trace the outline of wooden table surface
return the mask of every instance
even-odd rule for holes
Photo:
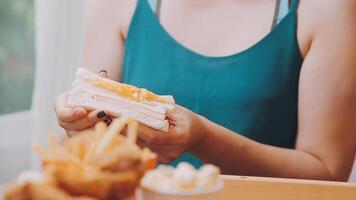
[[[350,183],[332,182],[320,181],[302,180],[292,179],[267,178],[257,177],[250,177],[228,176],[221,176],[224,180],[224,189],[217,194],[217,199],[226,200],[234,199],[247,200],[283,200],[287,199],[300,200],[314,199],[331,200],[356,200],[356,183]]]
[[[356,183],[350,183],[332,182],[320,181],[302,180],[292,179],[269,178],[257,177],[252,177],[230,176],[222,175],[224,182],[224,188],[219,192],[203,196],[186,197],[178,196],[163,196],[148,192],[149,193],[141,192],[138,196],[137,200],[216,200],[284,200],[356,200]]]
[[[259,177],[251,177],[231,176],[223,175],[221,176],[224,181],[224,188],[219,192],[200,197],[183,198],[181,197],[169,197],[157,198],[157,195],[153,198],[145,198],[140,195],[136,200],[152,200],[150,199],[158,200],[162,199],[167,200],[183,199],[206,200],[210,200],[214,199],[221,200],[315,200],[356,200],[356,183],[331,182],[323,181],[302,180],[292,179],[269,178]],[[2,199],[1,190],[5,188],[0,186],[0,199]]]

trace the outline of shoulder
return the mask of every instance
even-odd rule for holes
[[[302,52],[304,53],[307,52],[313,40],[317,39],[321,37],[331,39],[342,35],[347,38],[351,37],[352,33],[355,34],[356,28],[356,1],[352,0],[300,0],[298,11],[298,38]]]
[[[328,15],[322,17],[324,17],[331,16],[335,14],[347,14],[351,11],[355,11],[356,7],[356,1],[352,0],[300,0],[299,6],[299,10],[305,11],[309,14],[313,14],[318,15],[322,14],[326,14]]]
[[[300,15],[301,20],[305,23],[310,23],[314,27],[315,27],[314,31],[317,32],[325,29],[326,28],[331,29],[335,28],[336,29],[340,28],[339,25],[344,25],[355,26],[356,14],[356,1],[352,0],[301,0],[299,6],[298,15]]]
[[[128,27],[135,9],[138,0],[91,0],[88,4],[87,17],[87,23],[102,23],[108,26],[113,26],[117,27],[118,26],[121,32],[125,32]]]

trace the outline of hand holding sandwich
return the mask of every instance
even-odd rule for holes
[[[67,102],[69,92],[67,91],[57,96],[55,102],[54,107],[59,125],[66,130],[66,133],[71,136],[82,130],[93,127],[98,121],[104,120],[108,119],[108,115],[105,111],[99,110],[94,110],[90,111],[82,107],[73,107],[68,105]],[[107,75],[106,71],[102,71],[98,74],[106,79]]]
[[[206,132],[204,126],[205,119],[187,109],[175,104],[173,97],[157,95],[143,88],[139,88],[127,84],[116,82],[106,78],[107,74],[102,72],[99,76],[84,68],[79,68],[76,73],[76,79],[72,82],[73,89],[58,96],[55,105],[55,109],[59,123],[66,131],[70,136],[82,130],[93,127],[100,120],[108,120],[110,116],[115,117],[125,116],[140,121],[139,142],[142,146],[147,146],[159,154],[159,162],[171,162],[184,152],[190,150],[196,145],[203,140]]]
[[[203,117],[185,108],[175,104],[175,109],[167,112],[167,117],[170,125],[167,133],[153,129],[143,125],[140,125],[138,134],[139,139],[138,141],[139,145],[148,147],[156,153],[158,154],[158,162],[168,163],[173,161],[185,152],[190,151],[205,139],[207,135],[206,127],[205,125],[206,119]]]

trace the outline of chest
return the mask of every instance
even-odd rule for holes
[[[231,27],[217,23],[211,25],[206,21],[199,23],[199,15],[187,16],[188,23],[169,22],[164,20],[180,21],[171,16],[164,18],[164,12],[160,24],[146,4],[139,4],[137,11],[133,19],[130,33],[125,48],[123,82],[146,88],[158,94],[169,94],[174,96],[177,103],[195,112],[207,117],[211,120],[239,133],[247,133],[252,138],[258,141],[268,142],[267,138],[276,138],[275,134],[284,134],[283,139],[274,144],[282,144],[290,147],[293,143],[293,136],[295,132],[299,75],[302,59],[295,39],[296,35],[296,20],[295,15],[288,15],[282,23],[269,34],[266,27],[266,34],[258,34],[248,37],[248,31],[243,35],[238,27],[230,25]],[[234,40],[235,44],[230,46],[242,44],[239,49],[233,48],[222,48],[218,52],[216,46],[221,42],[228,45],[234,37],[239,38]],[[216,32],[210,27],[229,28],[231,32],[226,31]],[[246,43],[244,37],[253,38],[258,41],[249,40],[252,44]],[[176,28],[180,24],[181,28],[175,30],[168,28],[173,24]],[[223,34],[217,42],[215,35]],[[199,37],[199,33],[208,37],[204,39]],[[223,53],[223,57],[216,57],[219,53]],[[280,124],[286,124],[282,129]],[[259,134],[263,132],[272,134]],[[216,13],[217,19],[221,19]],[[186,17],[182,15],[176,18]],[[257,29],[250,31],[255,33]],[[232,53],[233,55],[225,56]],[[213,15],[209,13],[205,15]]]
[[[186,11],[187,14],[191,13],[192,16],[179,16],[177,20],[172,13],[164,17],[164,13],[161,13],[161,24],[143,0],[137,10],[132,22],[132,31],[125,48],[124,81],[137,86],[147,88],[159,94],[172,94],[181,102],[201,102],[202,98],[208,102],[218,99],[224,102],[229,102],[234,105],[252,101],[266,102],[277,101],[284,96],[288,96],[288,91],[296,92],[300,68],[302,60],[300,56],[298,46],[295,41],[296,21],[295,15],[289,15],[268,36],[261,34],[264,39],[258,38],[255,34],[253,38],[261,41],[253,42],[249,47],[238,50],[234,49],[232,56],[214,57],[218,54],[217,49],[227,52],[227,48],[216,48],[220,42],[229,44],[231,40],[224,37],[232,37],[242,31],[237,30],[236,26],[232,26],[236,32],[227,33],[221,32],[224,36],[220,36],[218,41],[214,40],[214,34],[208,31],[200,31],[201,27],[210,28],[207,22],[198,23],[200,15],[196,15],[197,11]],[[209,19],[214,19],[214,15],[219,19],[223,19],[216,13],[225,13],[222,10],[205,14]],[[185,20],[189,24],[174,22],[181,18],[192,19],[196,20]],[[241,36],[238,40],[233,40],[237,43],[248,44]],[[172,24],[172,27],[187,26],[187,28],[177,28],[175,32],[168,29]],[[198,37],[198,31],[207,37],[210,41]],[[168,27],[164,26],[164,19],[173,21],[171,23],[167,23]],[[175,7],[184,10],[184,4]],[[179,37],[185,38],[187,42],[179,41]],[[215,53],[212,57],[204,55],[208,53]],[[188,45],[189,41],[197,45]],[[164,11],[164,3],[161,9]],[[214,28],[215,24],[210,26]]]
[[[270,32],[276,5],[276,0],[260,1],[227,1],[223,3],[213,1],[208,3],[202,0],[192,1],[185,0],[177,1],[163,1],[160,8],[160,15],[159,20],[164,29],[175,39],[184,46],[198,53],[209,56],[223,56],[242,51],[252,46],[264,37]]]

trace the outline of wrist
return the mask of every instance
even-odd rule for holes
[[[211,122],[206,118],[202,116],[197,114],[197,119],[198,129],[192,134],[196,134],[199,135],[199,138],[195,143],[190,149],[190,150],[193,154],[196,152],[200,152],[203,147],[204,147],[206,142],[210,137],[209,137],[211,133],[210,134],[210,130],[209,126],[211,125]]]

